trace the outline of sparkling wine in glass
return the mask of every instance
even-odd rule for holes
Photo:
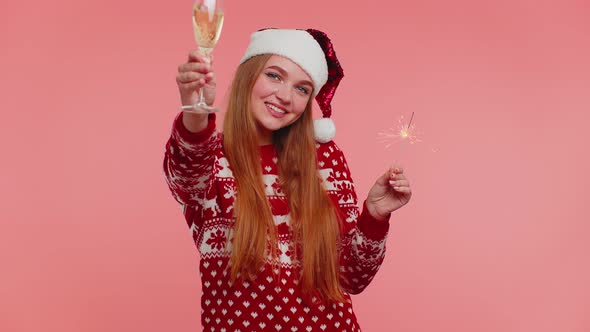
[[[224,17],[224,13],[222,4],[223,0],[195,0],[193,6],[193,13],[192,15],[195,40],[199,47],[199,49],[205,56],[209,57],[219,38],[222,29]],[[206,104],[203,94],[203,88],[199,89],[199,99],[195,105],[182,106],[183,111],[198,113],[207,113],[218,112],[219,109]]]

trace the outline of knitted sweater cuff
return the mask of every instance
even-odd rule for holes
[[[207,127],[200,131],[194,133],[189,131],[184,125],[182,120],[184,112],[180,112],[180,113],[176,118],[174,124],[174,128],[177,132],[180,138],[184,141],[190,143],[198,143],[203,141],[210,137],[214,131],[216,127],[216,114],[212,113],[208,114],[208,120]]]
[[[389,219],[390,221],[391,214],[388,215],[387,219],[383,221],[375,219],[369,212],[366,206],[366,201],[364,201],[362,211],[358,222],[358,226],[361,232],[371,239],[374,240],[381,240],[385,238],[388,232],[390,224]]]

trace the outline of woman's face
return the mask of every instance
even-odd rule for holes
[[[303,113],[312,94],[313,90],[313,86],[312,81],[308,74],[304,71],[296,64],[290,60],[281,56],[273,55],[266,63],[261,73],[257,79],[252,90],[251,99],[251,108],[258,127],[260,144],[270,144],[272,141],[272,132],[289,125],[296,121]]]

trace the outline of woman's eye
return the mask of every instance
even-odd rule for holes
[[[273,79],[277,80],[280,79],[280,76],[274,73],[270,72],[269,72],[265,74],[267,75],[266,76]]]
[[[298,89],[303,92],[303,93],[307,95],[309,92],[309,90],[307,88],[303,87],[299,87]]]

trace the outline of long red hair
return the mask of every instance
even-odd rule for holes
[[[345,298],[340,285],[339,256],[340,222],[336,208],[322,185],[317,166],[316,147],[313,133],[312,102],[311,96],[304,113],[292,124],[273,133],[273,141],[279,156],[279,177],[282,189],[288,200],[296,254],[291,257],[301,260],[300,286],[309,299],[312,295],[325,302],[343,302]],[[239,277],[253,280],[268,260],[280,268],[276,229],[262,179],[259,144],[256,123],[251,110],[251,90],[271,55],[267,54],[253,57],[239,66],[230,89],[227,113],[224,120],[223,133],[224,150],[237,184],[237,192],[235,204],[235,225],[230,262],[232,281]]]

